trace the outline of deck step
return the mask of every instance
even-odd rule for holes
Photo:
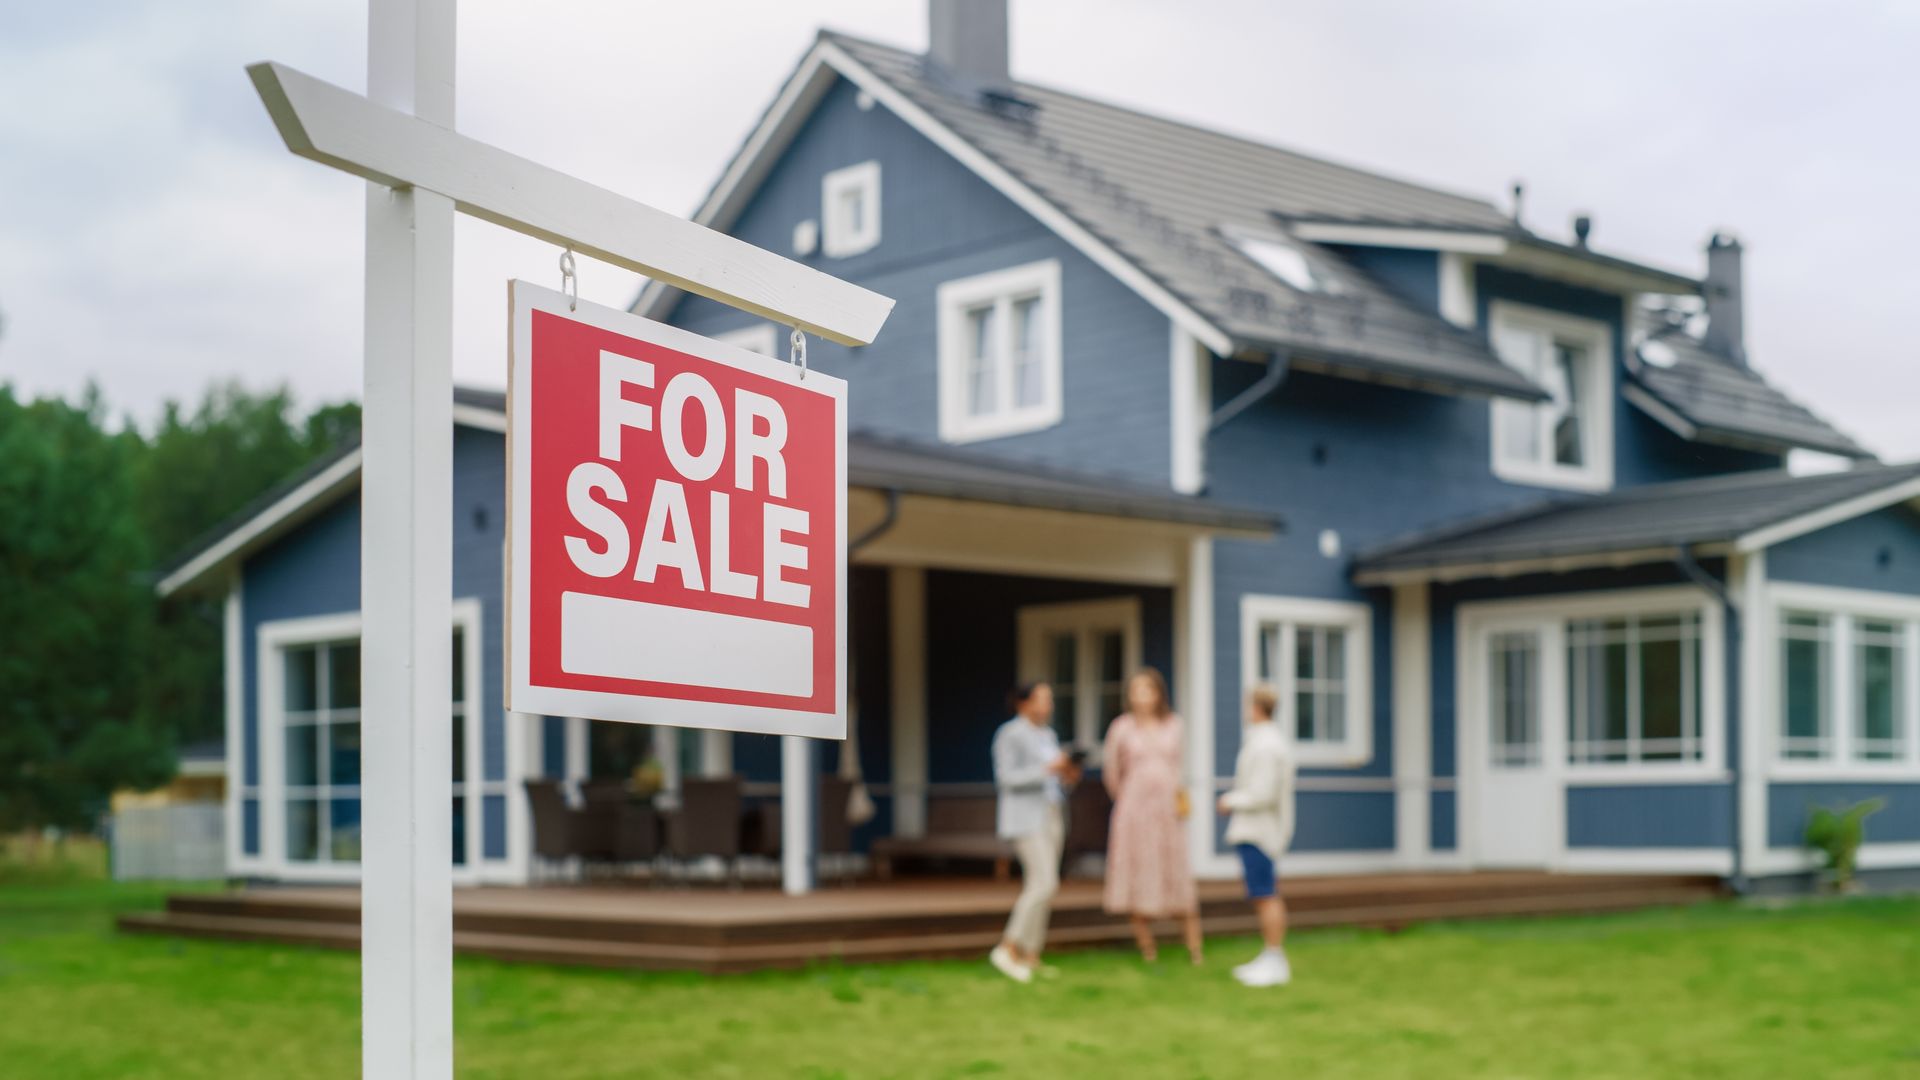
[[[518,962],[637,969],[724,972],[799,967],[818,962],[878,962],[985,954],[999,939],[1002,914],[982,912],[965,922],[936,927],[923,923],[918,934],[836,934],[830,931],[784,940],[629,940],[584,934],[581,920],[549,920],[542,933],[504,932],[456,925],[453,941],[456,952]],[[1501,917],[1589,914],[1693,903],[1714,895],[1712,889],[1687,879],[1642,880],[1636,886],[1581,892],[1557,890],[1534,895],[1502,894],[1374,902],[1349,894],[1349,903],[1292,911],[1291,922],[1300,927],[1355,926],[1396,928],[1423,922]],[[273,941],[342,949],[358,948],[359,929],[355,907],[325,906],[317,918],[294,917],[303,905],[237,904],[226,907],[193,902],[169,907],[167,911],[124,915],[118,923],[123,931],[242,941]],[[1132,941],[1125,921],[1084,911],[1054,924],[1048,941],[1058,948],[1114,946]],[[1203,927],[1209,935],[1252,933],[1257,924],[1243,903],[1214,902],[1203,907]]]

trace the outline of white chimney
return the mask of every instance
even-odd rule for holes
[[[929,61],[932,68],[952,89],[965,93],[1011,94],[1007,0],[929,0]]]
[[[1744,342],[1744,323],[1742,277],[1743,246],[1731,232],[1716,232],[1710,239],[1707,250],[1708,266],[1704,286],[1708,322],[1704,344],[1745,367],[1747,358]]]

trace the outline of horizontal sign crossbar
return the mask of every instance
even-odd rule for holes
[[[390,187],[419,187],[448,197],[463,213],[576,251],[841,344],[862,346],[874,340],[893,307],[893,300],[718,232],[410,115],[378,105],[363,96],[268,61],[247,69],[281,136],[292,153]]]

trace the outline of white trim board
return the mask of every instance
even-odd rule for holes
[[[1229,335],[984,152],[945,125],[831,41],[821,39],[811,50],[694,217],[695,222],[724,229],[746,200],[832,82],[820,83],[822,65],[843,77],[1016,204],[1194,336],[1216,354],[1229,356],[1235,351]],[[656,283],[648,283],[630,309],[636,313],[661,319],[673,291]]]
[[[1920,500],[1920,477],[1914,477],[1868,493],[1834,503],[1802,515],[1755,530],[1739,537],[1734,542],[1735,551],[1754,552],[1900,503]]]
[[[213,542],[157,582],[156,591],[163,598],[195,585],[232,560],[242,558],[330,504],[335,499],[358,486],[364,450],[356,446]],[[455,403],[453,413],[454,426],[502,434],[507,426],[505,413],[474,405]]]

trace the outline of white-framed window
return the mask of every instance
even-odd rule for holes
[[[1548,401],[1531,403],[1496,397],[1491,406],[1493,471],[1497,477],[1519,483],[1588,491],[1608,490],[1613,483],[1613,350],[1611,330],[1605,323],[1495,300],[1490,306],[1490,338],[1497,356],[1551,395]]]
[[[940,437],[947,442],[970,442],[1037,430],[1057,424],[1062,416],[1062,348],[1060,264],[1054,259],[944,283],[936,290]]]
[[[1463,753],[1498,770],[1530,769],[1578,783],[1688,781],[1714,775],[1722,767],[1725,699],[1723,614],[1717,601],[1693,587],[1657,587],[1587,594],[1475,602],[1461,606],[1459,680]]]
[[[1830,708],[1834,687],[1832,676],[1832,620],[1822,613],[1790,611],[1782,613],[1780,621],[1780,666],[1782,682],[1782,726],[1779,743],[1781,757],[1792,760],[1825,760],[1834,756],[1835,739]]]
[[[754,325],[712,335],[713,340],[732,345],[760,355],[772,357],[777,356],[778,331],[774,323],[762,322]]]
[[[1780,767],[1788,771],[1920,769],[1920,599],[1814,586],[1773,585],[1777,667],[1774,752]]]
[[[1141,605],[1137,596],[1026,606],[1016,614],[1018,664],[1021,680],[1046,679],[1055,695],[1054,727],[1063,743],[1079,744],[1097,758],[1108,724],[1126,709],[1125,682],[1141,665]]]
[[[361,783],[360,618],[352,613],[263,623],[259,631],[259,718],[263,739],[261,799],[262,854],[266,867],[293,877],[353,876],[361,856]],[[477,600],[455,601],[451,645],[451,860],[458,877],[470,878],[481,860],[483,797],[506,795],[506,779],[483,782],[480,730],[478,722],[480,610]]]
[[[1568,705],[1568,761],[1570,765],[1658,762],[1702,762],[1705,753],[1702,710],[1702,622],[1699,610],[1573,619],[1566,624]]]
[[[1250,595],[1242,598],[1242,665],[1245,685],[1264,682],[1274,685],[1280,699],[1279,722],[1292,739],[1297,758],[1302,764],[1360,766],[1372,757],[1371,648],[1371,608],[1361,603]]]
[[[839,258],[860,254],[877,246],[881,237],[881,170],[878,161],[868,161],[831,171],[824,176],[822,183],[822,251],[829,257]]]

